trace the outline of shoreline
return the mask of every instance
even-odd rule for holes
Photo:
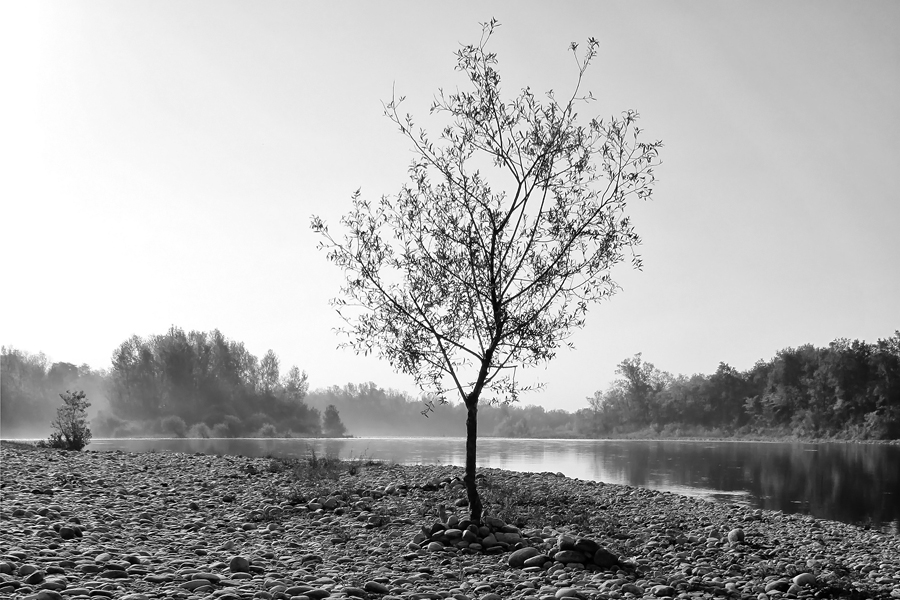
[[[618,599],[636,597],[706,598],[718,595],[733,598],[900,598],[900,536],[810,517],[717,503],[634,487],[570,479],[552,474],[481,469],[480,489],[491,514],[499,516],[521,541],[485,553],[422,539],[422,529],[442,517],[464,519],[468,510],[459,506],[461,467],[405,466],[356,462],[320,472],[285,460],[166,452],[128,453],[120,451],[76,453],[2,444],[2,508],[0,514],[0,595],[39,600],[194,598],[284,600],[291,598],[455,599],[544,598]],[[587,538],[618,558],[617,564],[604,567],[561,553],[567,539]],[[527,547],[547,559],[539,565],[509,565],[515,548]]]

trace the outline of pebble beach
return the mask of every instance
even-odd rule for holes
[[[47,600],[123,599],[304,600],[328,598],[498,600],[509,598],[550,599],[722,598],[762,600],[784,598],[900,598],[900,536],[850,525],[631,487],[570,479],[554,473],[521,473],[483,468],[479,485],[509,499],[521,498],[523,519],[486,502],[486,517],[480,525],[469,523],[460,467],[360,464],[334,478],[301,473],[274,459],[159,452],[68,452],[3,444],[0,519],[0,598]]]

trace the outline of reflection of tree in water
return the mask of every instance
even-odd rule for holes
[[[337,457],[341,456],[342,451],[346,445],[346,441],[339,439],[328,439],[323,442],[324,455],[328,457]]]
[[[898,529],[900,488],[900,447],[851,444],[804,444],[739,442],[729,443],[671,442],[658,441],[642,442],[615,441],[597,443],[592,449],[594,478],[610,482],[664,489],[677,487],[709,490],[712,497],[717,492],[749,492],[758,506],[790,513],[803,512],[817,517],[871,525],[875,527]]]
[[[815,516],[830,515],[831,519],[860,523],[867,520],[867,514],[872,520],[872,525],[879,526],[900,519],[900,511],[895,504],[900,492],[900,475],[895,465],[900,464],[900,448],[849,444],[820,444],[815,446],[805,445],[778,446],[779,452],[769,452],[770,456],[764,461],[760,458],[753,464],[757,475],[750,481],[758,484],[751,492],[762,498],[762,506],[789,512],[808,512]]]

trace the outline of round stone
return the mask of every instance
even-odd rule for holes
[[[515,568],[521,568],[525,565],[525,561],[542,553],[537,549],[532,547],[525,547],[511,553],[507,561],[509,566]]]
[[[729,532],[728,537],[728,541],[733,543],[738,542],[743,542],[745,538],[745,532],[740,528],[735,528]]]
[[[573,563],[583,563],[588,561],[583,553],[573,550],[560,550],[553,555],[553,559],[558,562],[566,564]]]
[[[233,573],[244,573],[249,572],[249,568],[250,564],[248,559],[242,556],[234,556],[229,563],[229,570]]]
[[[768,583],[765,587],[765,592],[775,591],[786,592],[789,588],[791,584],[790,582],[783,580],[776,580]]]

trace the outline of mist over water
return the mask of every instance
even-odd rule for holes
[[[798,513],[900,533],[900,446],[827,443],[741,442],[609,440],[552,440],[481,438],[478,447],[478,466],[530,472],[560,472],[569,477],[636,486],[791,513]],[[313,449],[317,454],[350,458],[367,458],[403,464],[440,464],[464,466],[466,441],[462,438],[242,439],[164,439],[94,440],[88,450],[163,451],[198,452],[252,456],[305,456]]]

